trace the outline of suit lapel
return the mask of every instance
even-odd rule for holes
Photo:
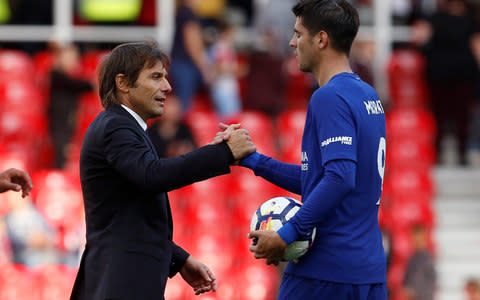
[[[142,135],[145,142],[149,147],[153,153],[156,158],[159,159],[157,152],[146,131],[142,128],[131,114],[119,105],[112,104],[107,107],[107,109],[128,117],[136,125],[132,125],[138,130],[142,132]],[[173,236],[173,225],[171,209],[169,202],[168,195],[165,191],[164,196],[165,197],[161,197],[162,201],[164,199],[166,200],[164,201],[167,214],[168,221],[169,227],[169,239],[171,240]]]

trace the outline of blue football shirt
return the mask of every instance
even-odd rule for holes
[[[335,207],[318,220],[311,220],[311,215],[299,211],[289,222],[300,227],[304,224],[316,224],[316,236],[312,248],[296,263],[289,263],[285,273],[328,281],[361,284],[386,282],[386,262],[378,219],[378,215],[385,163],[386,137],[384,111],[377,94],[373,88],[361,80],[358,75],[351,73],[341,73],[336,75],[325,85],[319,88],[313,93],[308,109],[302,143],[301,192],[304,204],[314,208],[322,206],[322,200],[315,197],[315,190],[324,175],[326,163],[345,159],[356,163],[355,186]]]

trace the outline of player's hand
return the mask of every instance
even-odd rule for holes
[[[256,151],[256,147],[253,143],[246,129],[238,129],[231,132],[230,137],[226,142],[230,149],[233,155],[235,163],[244,157]]]
[[[273,264],[278,265],[281,260],[284,256],[287,245],[279,235],[276,231],[270,230],[257,230],[249,233],[248,238],[256,240],[256,243],[252,243],[250,246],[250,251],[253,252],[256,259],[265,258],[268,265]]]
[[[185,264],[180,271],[182,277],[193,289],[196,295],[211,291],[216,291],[217,287],[217,280],[215,275],[212,270],[202,263],[198,261],[191,256],[189,256],[186,261]]]
[[[4,192],[9,190],[18,191],[22,190],[22,197],[25,197],[29,195],[30,191],[33,187],[33,184],[27,172],[12,168],[0,173],[0,193]]]
[[[224,131],[218,132],[217,133],[214,139],[210,144],[218,144],[228,140],[229,139],[232,132],[240,128],[241,124],[235,124],[227,125],[223,123],[220,122],[219,124],[219,128]]]

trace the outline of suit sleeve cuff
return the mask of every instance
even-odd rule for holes
[[[172,277],[181,270],[190,254],[180,247],[176,245],[172,242],[173,247],[172,252],[172,258],[170,266],[169,275],[167,275],[171,278]]]
[[[279,235],[287,245],[288,245],[295,241],[299,239],[299,235],[294,226],[289,222],[288,221],[285,225],[280,228],[277,232]]]
[[[229,156],[229,162],[230,164],[234,162],[234,156],[230,148],[225,141],[219,144],[219,145],[223,146],[223,147],[228,154]]]

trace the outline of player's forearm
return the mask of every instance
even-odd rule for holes
[[[240,165],[250,168],[254,171],[255,175],[260,176],[272,183],[286,190],[297,194],[301,194],[301,169],[300,165],[290,164],[284,163],[267,156],[261,154],[257,152],[255,152],[240,162]]]
[[[342,201],[347,194],[354,188],[355,184],[356,163],[349,160],[335,160],[327,163],[325,174],[319,183],[308,197],[303,199],[304,204],[295,216],[284,226],[278,232],[284,241],[288,244],[307,234],[323,220],[327,218],[327,214],[332,212]]]

